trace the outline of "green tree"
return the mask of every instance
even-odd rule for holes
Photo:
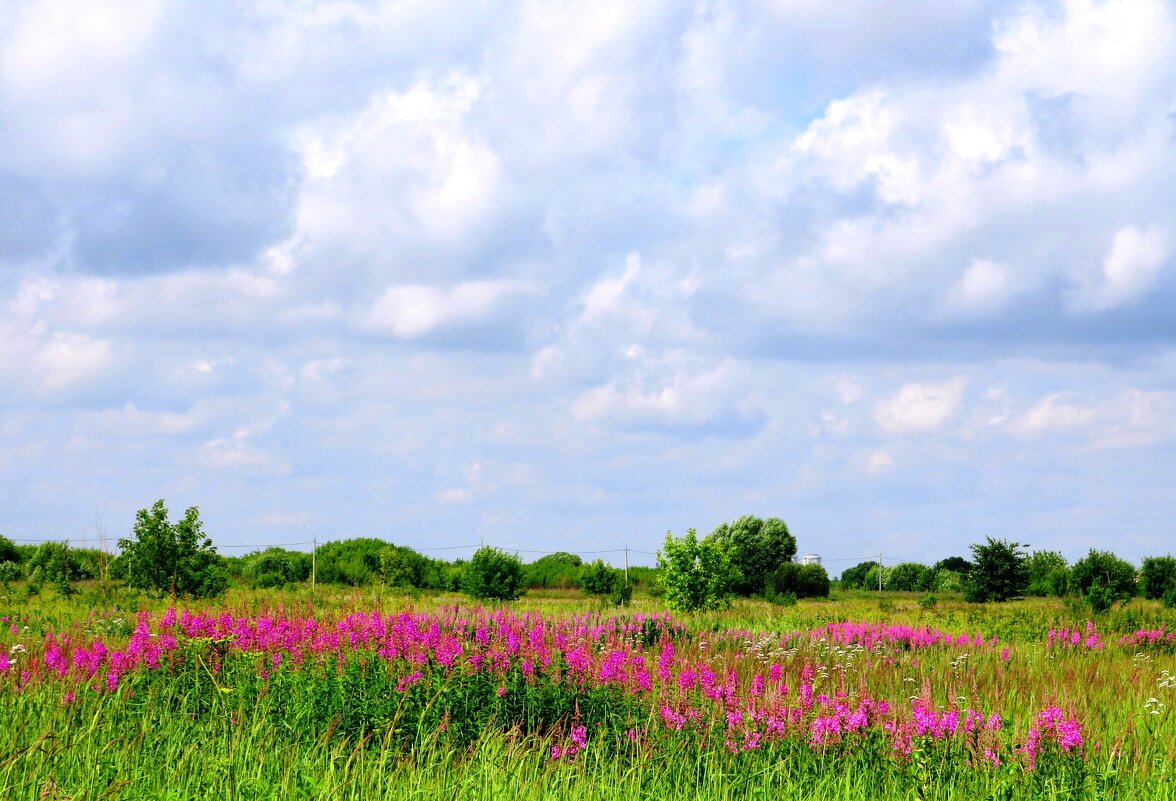
[[[729,554],[731,563],[735,570],[731,588],[734,593],[745,596],[764,594],[767,576],[781,566],[792,562],[797,550],[796,541],[784,521],[777,518],[762,519],[748,514],[731,523],[723,523],[716,527],[710,537],[722,542]]]
[[[865,561],[851,568],[847,568],[841,575],[840,581],[843,588],[848,589],[868,589],[866,582],[866,578],[872,567],[876,567],[876,563],[872,561]]]
[[[1069,589],[1071,593],[1085,597],[1096,612],[1104,611],[1115,602],[1129,600],[1136,592],[1135,566],[1110,552],[1091,549],[1087,556],[1075,563],[1070,572]]]
[[[617,584],[623,582],[623,577],[618,570],[608,565],[602,559],[597,559],[585,567],[580,576],[579,586],[584,593],[595,595],[608,595],[612,593]]]
[[[885,577],[886,589],[893,591],[910,592],[931,590],[934,576],[934,571],[919,563],[908,562],[899,564],[888,570]]]
[[[935,571],[944,570],[955,572],[965,576],[969,574],[973,566],[973,564],[962,557],[956,556],[952,556],[939,561],[934,566]]]
[[[466,567],[461,588],[472,597],[484,600],[514,600],[522,596],[525,591],[524,573],[523,566],[518,557],[490,546],[484,546],[475,553]]]
[[[734,570],[725,540],[713,534],[699,541],[695,529],[690,529],[682,538],[676,538],[668,531],[663,550],[658,552],[658,565],[661,570],[666,604],[671,610],[686,612],[717,609],[729,604],[732,584],[738,573]]]
[[[1069,575],[1068,563],[1060,553],[1053,551],[1037,551],[1029,556],[1026,564],[1030,580],[1025,594],[1039,597],[1064,596],[1067,590]]]
[[[149,509],[141,509],[137,514],[131,537],[119,539],[120,559],[125,562],[126,579],[128,586],[166,593],[174,596],[209,597],[223,593],[229,584],[227,572],[210,539],[204,534],[197,507],[189,507],[182,519],[174,524],[169,522],[167,509],[162,498]]]
[[[1147,599],[1162,599],[1169,590],[1176,590],[1176,559],[1169,555],[1161,557],[1148,557],[1143,560],[1139,586],[1140,593]]]
[[[786,596],[791,596],[796,598],[827,597],[830,590],[830,579],[824,567],[816,564],[802,565],[787,562],[768,575],[765,588],[765,597],[772,602]]]
[[[533,588],[547,588],[570,589],[579,585],[579,578],[583,561],[578,555],[565,552],[548,554],[525,566],[525,574],[527,585]]]
[[[974,562],[965,590],[965,599],[970,602],[1003,601],[1023,595],[1028,584],[1027,557],[1021,544],[988,537],[986,544],[975,544],[971,546]]]
[[[19,550],[13,541],[0,534],[0,563],[9,562],[18,564],[22,561]]]

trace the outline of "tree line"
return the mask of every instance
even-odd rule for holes
[[[885,567],[873,561],[863,562],[842,572],[840,583],[846,589],[877,590],[912,592],[963,592],[966,600],[974,602],[996,602],[1029,596],[1044,597],[1081,597],[1097,612],[1107,610],[1111,605],[1139,596],[1160,601],[1169,608],[1176,608],[1176,559],[1171,556],[1146,557],[1140,568],[1108,551],[1094,549],[1071,565],[1059,552],[1048,550],[1027,553],[1023,544],[988,537],[985,543],[971,545],[972,561],[956,556],[929,566],[911,562]]]
[[[635,587],[662,597],[672,610],[689,611],[720,608],[739,595],[790,605],[800,598],[828,596],[833,583],[823,566],[795,564],[797,542],[782,519],[747,516],[720,525],[702,539],[693,528],[680,538],[668,532],[656,568],[634,566],[623,571],[598,559],[587,563],[574,553],[556,552],[524,564],[518,556],[492,547],[482,547],[468,560],[439,560],[382,539],[361,537],[323,543],[314,554],[274,547],[238,557],[223,557],[205,534],[197,507],[190,507],[178,521],[171,522],[163,499],[138,512],[130,535],[119,540],[120,553],[114,558],[97,549],[71,548],[66,541],[20,546],[0,535],[0,583],[25,579],[31,593],[47,582],[66,594],[73,592],[71,582],[93,579],[120,581],[130,587],[180,597],[219,596],[234,581],[259,589],[304,584],[313,576],[318,583],[360,587],[371,584],[415,590],[460,591],[480,599],[513,600],[530,589],[577,589],[617,604],[627,603]],[[1098,612],[1138,595],[1176,607],[1176,557],[1147,557],[1139,568],[1107,551],[1093,550],[1072,565],[1057,551],[1027,552],[1021,544],[989,537],[985,543],[971,545],[971,560],[956,555],[930,566],[908,561],[888,568],[870,560],[843,571],[838,584],[843,589],[959,593],[974,602],[1002,601],[1027,596],[1081,596]]]

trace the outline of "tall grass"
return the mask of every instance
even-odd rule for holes
[[[237,653],[211,638],[185,640],[162,669],[127,671],[114,692],[47,671],[21,684],[17,668],[46,660],[46,636],[124,647],[135,631],[137,606],[161,614],[162,602],[115,599],[100,611],[84,596],[72,600],[10,598],[3,608],[0,647],[23,647],[0,681],[0,799],[175,798],[536,798],[599,799],[652,797],[908,799],[959,798],[1176,798],[1176,659],[1168,646],[1120,645],[1120,638],[1140,628],[1176,628],[1172,613],[1141,601],[1096,620],[1102,648],[1049,644],[1049,630],[1085,626],[1085,610],[1049,600],[980,608],[946,600],[927,610],[910,598],[891,597],[884,612],[875,597],[801,603],[791,608],[744,601],[729,611],[690,618],[673,644],[683,665],[708,665],[720,676],[733,671],[742,698],[771,664],[779,664],[794,697],[807,669],[814,692],[888,700],[897,707],[921,696],[934,710],[995,709],[1004,717],[1002,765],[980,765],[964,740],[921,739],[909,755],[897,754],[882,730],[817,748],[803,735],[747,750],[723,746],[729,705],[708,702],[696,688],[677,699],[705,716],[704,725],[675,732],[664,724],[657,707],[670,696],[658,678],[648,697],[620,682],[610,688],[530,681],[515,666],[500,673],[427,674],[408,688],[401,687],[410,663],[381,663],[365,651],[301,666],[267,663],[270,654]],[[414,597],[369,591],[240,593],[198,611],[338,621],[357,609],[476,616],[458,596]],[[1085,742],[1081,759],[1048,749],[1032,771],[1019,754],[1040,711],[1054,706],[1080,720]],[[840,643],[828,623],[874,621],[969,635],[966,644]],[[573,593],[544,593],[511,606],[513,615],[535,612],[554,622],[601,610]],[[553,749],[566,749],[576,723],[594,727],[579,752],[553,760]],[[666,632],[659,631],[639,648],[653,671]],[[637,614],[663,611],[648,597],[631,608]],[[597,663],[618,640],[614,637],[592,653]]]

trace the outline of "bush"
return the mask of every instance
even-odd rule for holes
[[[168,521],[168,512],[161,498],[150,510],[142,509],[137,514],[131,537],[120,539],[119,546],[122,551],[119,560],[124,561],[128,586],[147,589],[178,596],[209,597],[222,594],[228,587],[228,574],[210,539],[204,535],[197,507],[190,507],[179,522],[172,524]]]
[[[1108,608],[1112,602],[1129,600],[1136,592],[1135,567],[1110,552],[1091,549],[1088,555],[1076,563],[1071,570],[1069,588],[1071,593],[1085,597],[1089,600],[1094,599],[1091,606],[1101,605],[1105,599],[1110,599],[1104,608]],[[1091,590],[1096,587],[1102,589],[1092,595]]]
[[[663,549],[658,554],[658,565],[661,570],[666,604],[672,611],[687,612],[716,609],[729,605],[735,575],[725,541],[713,535],[699,541],[695,529],[690,529],[682,538],[675,538],[668,531]]]
[[[1149,557],[1143,560],[1139,588],[1141,594],[1148,599],[1161,599],[1171,590],[1176,590],[1176,559],[1171,556]]]
[[[988,537],[986,544],[975,544],[971,546],[974,560],[965,591],[965,599],[970,602],[1004,601],[1024,594],[1028,584],[1027,557],[1021,549],[1021,544]]]
[[[934,578],[933,571],[921,564],[908,562],[897,565],[889,570],[885,577],[886,589],[893,591],[913,592],[930,589]]]
[[[777,518],[762,519],[748,514],[731,523],[720,524],[709,537],[721,542],[732,566],[731,591],[742,596],[761,595],[765,592],[767,578],[779,565],[791,562],[796,553],[796,541],[784,521]]]
[[[0,562],[0,582],[6,584],[20,579],[22,574],[19,566],[16,562],[10,561]]]
[[[593,595],[610,595],[616,586],[625,582],[619,571],[604,563],[602,559],[598,559],[588,565],[580,575],[579,586],[582,592]]]
[[[525,574],[527,586],[533,588],[546,588],[569,589],[579,586],[579,578],[583,561],[578,555],[565,552],[558,552],[546,555],[525,566]]]
[[[778,603],[781,596],[792,595],[796,598],[827,597],[830,589],[830,580],[824,567],[820,565],[800,565],[793,563],[786,563],[779,567],[769,575],[766,583],[765,598],[770,601]]]
[[[1066,560],[1060,553],[1052,551],[1038,551],[1029,556],[1026,563],[1029,575],[1029,583],[1026,591],[1027,595],[1039,597],[1060,597],[1066,594],[1069,581],[1069,568]]]
[[[462,585],[463,591],[474,598],[484,600],[514,600],[522,596],[525,591],[523,566],[518,557],[489,546],[479,548],[466,567]]]

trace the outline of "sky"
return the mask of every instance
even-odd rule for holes
[[[631,562],[649,564],[664,538],[750,514],[785,519],[804,553],[820,553],[833,573],[871,556],[934,563],[992,535],[1077,558],[1096,547],[1136,561],[1175,550],[1176,480],[1176,4],[1162,0],[834,3],[808,0],[541,2],[22,0],[0,3],[0,534],[90,546],[129,535],[136,511],[164,498],[175,519],[193,504],[221,552],[369,535],[452,558],[483,542],[523,554],[631,550]]]

